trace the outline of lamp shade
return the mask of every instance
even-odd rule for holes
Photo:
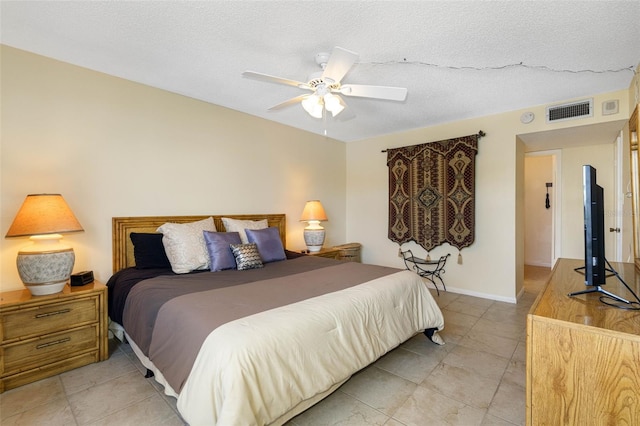
[[[32,194],[27,196],[8,231],[5,237],[15,237],[30,236],[31,244],[22,248],[18,253],[16,264],[20,277],[24,284],[34,296],[45,295],[60,292],[68,281],[75,262],[75,255],[73,249],[59,241],[62,237],[61,233],[66,233],[83,231],[82,227],[68,205],[60,194]]]
[[[18,212],[5,237],[15,237],[39,235],[67,233],[84,231],[79,222],[63,198],[60,194],[29,194],[26,198]]]
[[[300,221],[326,221],[328,220],[324,209],[320,201],[318,200],[312,200],[306,202]]]

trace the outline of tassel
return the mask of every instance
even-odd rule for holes
[[[457,263],[459,264],[463,264],[463,260],[461,254],[461,253],[460,251],[458,255],[458,259]]]
[[[427,252],[426,261],[431,261],[431,260],[429,252]]]

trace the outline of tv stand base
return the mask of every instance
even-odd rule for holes
[[[600,286],[594,286],[591,288],[586,290],[569,293],[568,296],[572,297],[577,295],[596,292],[601,293],[626,304],[631,304],[631,302],[606,290],[605,290]]]

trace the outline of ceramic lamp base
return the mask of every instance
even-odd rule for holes
[[[311,252],[317,252],[321,250],[324,242],[325,236],[325,229],[304,229],[303,233],[305,242],[307,249]]]
[[[71,274],[75,260],[75,255],[72,248],[64,248],[53,252],[45,252],[19,251],[17,259],[17,266],[18,272],[23,283],[33,295],[44,295],[58,293],[63,289]]]
[[[24,284],[33,296],[37,296],[53,294],[61,292],[64,288],[67,282],[65,281],[59,283],[43,284],[32,284],[30,285]]]

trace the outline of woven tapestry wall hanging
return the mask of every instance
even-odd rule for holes
[[[413,240],[428,252],[446,242],[460,250],[471,245],[474,241],[475,215],[475,158],[477,153],[478,139],[485,134],[481,131],[479,134],[387,150],[387,163],[389,170],[389,215],[388,238],[392,241],[402,244]]]

